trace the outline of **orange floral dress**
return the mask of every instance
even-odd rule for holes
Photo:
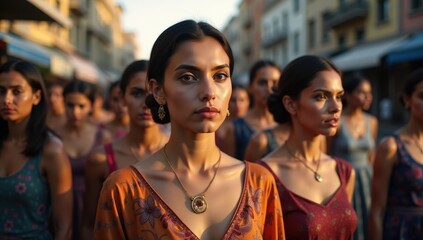
[[[176,215],[149,184],[139,170],[135,166],[115,171],[108,177],[103,186],[98,204],[94,234],[96,239],[199,239]],[[273,176],[267,169],[257,164],[246,162],[242,193],[233,217],[222,239],[285,239],[284,225],[279,197]]]

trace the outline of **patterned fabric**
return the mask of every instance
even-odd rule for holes
[[[95,239],[199,239],[177,216],[148,183],[136,167],[131,167],[116,171],[110,175],[103,186],[98,205],[95,228]],[[271,174],[265,168],[253,163],[246,163],[244,182],[241,197],[235,212],[225,234],[221,239],[285,239],[283,225],[282,212],[276,186]]]
[[[345,161],[340,159],[336,159],[337,165],[336,169],[341,182],[341,185],[329,201],[325,205],[316,203],[300,196],[287,189],[266,163],[260,160],[259,163],[266,167],[271,171],[275,178],[283,208],[283,214],[285,226],[286,239],[291,240],[326,240],[330,239],[337,240],[343,240],[352,239],[357,225],[357,218],[354,210],[349,202],[346,190],[346,186],[353,168]]]
[[[267,148],[266,153],[261,157],[263,157],[273,151],[279,147],[279,142],[278,144],[277,138],[273,129],[267,129],[263,131],[265,133],[267,140]]]
[[[370,151],[374,149],[375,145],[370,124],[370,118],[366,113],[365,117],[366,121],[365,134],[358,139],[353,137],[352,134],[346,125],[342,117],[341,116],[340,129],[334,141],[333,150],[333,155],[346,160],[353,166],[356,172],[355,185],[353,199],[353,206],[359,219],[357,229],[354,235],[354,240],[363,240],[368,239],[368,222],[371,200],[371,185],[373,170],[369,160]]]
[[[107,161],[109,170],[109,174],[117,170],[117,165],[115,156],[112,143],[111,143],[104,145],[106,156]]]
[[[233,121],[234,126],[235,138],[235,147],[236,149],[235,154],[235,158],[240,160],[244,160],[245,151],[248,145],[250,139],[254,133],[253,129],[247,123],[244,118],[240,118]]]
[[[72,235],[73,235],[72,239],[78,239],[80,226],[83,213],[83,206],[85,191],[85,164],[88,156],[88,155],[80,156],[75,158],[68,156],[71,164],[72,174],[73,199],[73,226]],[[90,151],[97,147],[101,145],[102,135],[103,131],[99,128],[96,134],[95,139]]]
[[[399,136],[395,133],[393,136],[398,147],[398,161],[396,162],[391,174],[388,195],[386,211],[384,218],[383,233],[383,240],[419,240],[423,239],[423,164],[417,162],[408,152]]]
[[[0,177],[0,239],[53,239],[48,230],[48,222],[51,209],[51,204],[50,193],[47,181],[42,176],[39,170],[40,166],[41,153],[37,156],[29,159],[25,165],[16,173],[10,176],[4,177]]]

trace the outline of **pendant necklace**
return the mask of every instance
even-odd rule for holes
[[[318,172],[320,164],[321,156],[321,150],[319,154],[319,159],[317,163],[316,170],[314,170],[310,167],[309,167],[305,161],[295,156],[290,150],[287,145],[286,143],[285,145],[287,152],[295,159],[296,159],[302,163],[306,168],[310,170],[314,173],[314,177],[315,181],[320,182],[322,182],[324,180],[323,178]]]
[[[192,196],[189,194],[182,182],[179,178],[175,170],[170,162],[166,152],[167,143],[163,149],[164,154],[167,162],[169,166],[174,174],[177,180],[181,186],[186,196],[188,196],[191,201],[191,208],[194,213],[199,214],[204,213],[207,209],[208,205],[205,196],[205,194],[213,182],[216,176],[220,166],[221,158],[221,153],[219,150],[219,158],[217,162],[217,166],[213,176],[210,182],[203,192],[200,193],[196,195]]]

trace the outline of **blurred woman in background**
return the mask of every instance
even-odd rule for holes
[[[113,139],[117,139],[125,136],[129,129],[129,116],[127,107],[125,106],[120,87],[120,81],[114,81],[109,87],[107,102],[111,110],[114,114],[114,119],[103,126],[112,134]]]

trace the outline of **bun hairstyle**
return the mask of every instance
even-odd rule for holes
[[[128,84],[129,86],[130,81],[138,72],[147,71],[149,62],[148,60],[138,60],[129,64],[124,70],[121,77],[120,82],[120,89],[123,95],[124,94],[125,94]],[[147,86],[145,86],[145,89],[147,89]]]
[[[179,45],[187,41],[198,41],[203,39],[206,37],[211,37],[218,41],[228,56],[229,60],[230,74],[232,75],[234,64],[233,54],[229,44],[225,36],[217,29],[205,22],[196,22],[192,20],[185,20],[171,26],[161,33],[153,45],[150,58],[150,62],[148,66],[147,77],[148,81],[155,79],[157,83],[163,86],[164,82],[164,74],[170,59],[176,51]],[[163,105],[165,112],[165,117],[162,121],[158,117],[158,111],[159,105],[152,94],[149,94],[146,99],[146,105],[151,109],[154,121],[161,124],[165,124],[170,122],[170,114],[167,105]]]
[[[341,76],[341,72],[331,61],[326,58],[314,55],[306,55],[295,59],[288,64],[284,70],[280,78],[277,91],[268,97],[268,104],[269,110],[273,115],[276,122],[283,124],[291,121],[291,117],[289,113],[285,108],[282,102],[282,96],[288,96],[295,100],[298,99],[302,91],[310,85],[310,83],[318,72],[328,70],[332,70],[336,72]]]
[[[406,80],[404,85],[403,92],[402,96],[401,96],[400,100],[403,106],[405,106],[403,98],[405,96],[410,98],[415,90],[417,85],[421,83],[423,80],[423,68],[419,68],[411,73]]]

